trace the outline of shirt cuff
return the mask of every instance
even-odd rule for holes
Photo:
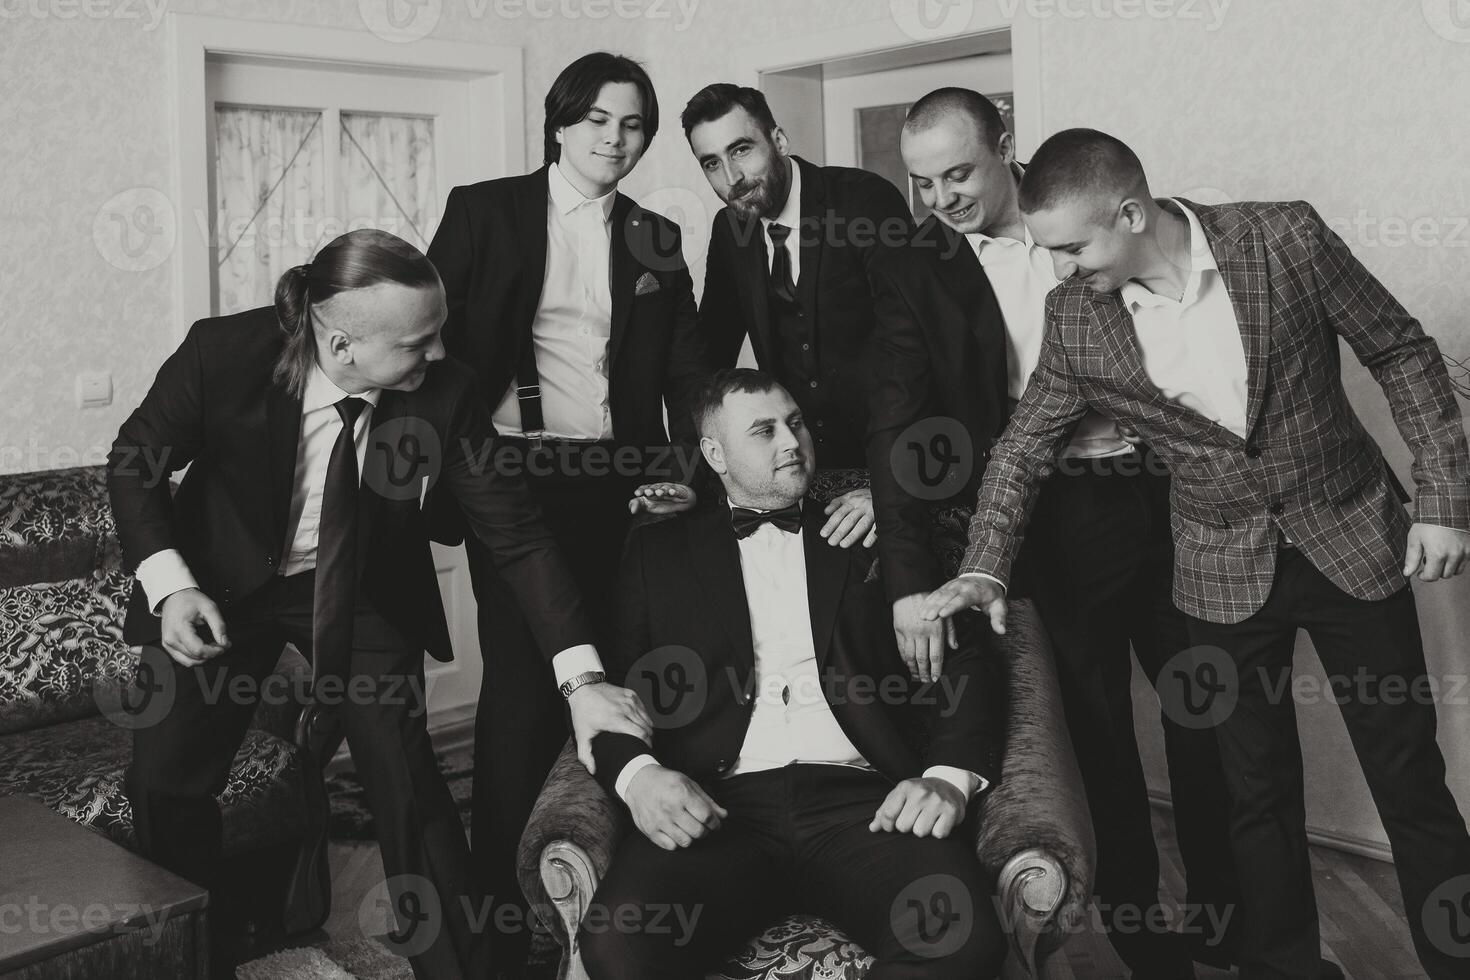
[[[978,774],[955,767],[942,765],[934,765],[925,770],[923,774],[924,778],[939,778],[954,785],[963,793],[967,802],[978,792],[988,788],[988,780]]]
[[[603,672],[604,668],[595,647],[590,644],[582,644],[561,651],[553,657],[552,663],[558,688],[571,678],[586,672]]]
[[[135,577],[141,583],[149,603],[150,612],[157,616],[164,601],[175,592],[198,587],[197,582],[179,552],[172,548],[153,553],[138,564]]]
[[[658,764],[654,756],[645,753],[635,757],[627,763],[615,781],[615,790],[619,798],[626,802],[626,792],[634,776],[643,769],[650,765]]]
[[[962,579],[969,578],[978,578],[988,580],[993,582],[1001,588],[1003,592],[1009,591],[1007,585],[996,577],[982,572],[967,572],[957,576]]]

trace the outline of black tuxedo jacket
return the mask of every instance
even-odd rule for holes
[[[753,640],[738,545],[727,508],[721,505],[638,526],[630,536],[621,572],[620,625],[609,674],[637,690],[650,691],[651,678],[641,675],[646,666],[684,688],[689,701],[666,701],[667,689],[654,689],[645,700],[656,720],[652,752],[661,763],[700,781],[728,774],[744,743],[755,691]],[[891,617],[879,582],[868,579],[871,551],[831,547],[818,535],[826,515],[810,500],[803,506],[804,548],[813,639],[825,691],[839,725],[870,764],[895,781],[919,776],[930,765],[949,765],[977,773],[993,783],[998,778],[1003,729],[999,664],[978,618],[968,613],[957,618],[962,646],[948,655],[943,671],[956,697],[948,698],[940,686],[912,683],[895,645]],[[598,778],[610,794],[625,764],[651,749],[634,736],[602,733],[593,739]],[[677,647],[677,673],[659,655]],[[927,749],[915,748],[927,719]],[[874,696],[884,690],[900,692],[896,697]]]
[[[247,597],[275,576],[283,557],[301,422],[301,403],[272,381],[272,369],[284,339],[272,307],[198,322],[162,367],[142,403],[123,424],[108,459],[108,489],[127,567],[159,551],[177,548],[205,593],[219,603],[228,622],[231,604]],[[453,657],[418,492],[424,476],[453,497],[517,594],[538,642],[548,659],[568,647],[593,641],[579,594],[523,482],[484,465],[484,451],[494,433],[470,370],[448,359],[431,365],[420,388],[412,392],[385,390],[373,414],[358,508],[359,589],[384,618],[440,661]],[[161,630],[139,583],[135,585],[123,633],[130,644],[156,643]],[[369,477],[377,460],[392,461],[399,486]],[[426,459],[414,470],[405,469],[399,459],[407,448]],[[171,497],[168,476],[188,464],[190,470]],[[417,436],[417,444],[398,441],[404,431]]]
[[[966,239],[932,215],[921,224],[908,248],[886,251],[871,273],[878,324],[874,341],[875,382],[871,390],[868,457],[879,532],[878,547],[890,600],[937,588],[946,579],[931,546],[929,504],[935,502],[973,503],[990,449],[1008,421],[1006,330],[1001,310],[982,266]],[[962,460],[941,472],[930,441],[938,430],[932,423],[904,433],[917,422],[945,419],[958,421],[969,441],[968,448],[950,439],[950,450]],[[936,484],[922,500],[909,492],[921,475]]]
[[[546,166],[532,173],[454,188],[449,194],[443,219],[427,253],[444,281],[449,311],[443,337],[449,353],[474,368],[482,395],[492,412],[514,380],[526,346],[532,342],[532,327],[544,283],[547,248],[548,179]],[[670,443],[664,422],[664,403],[668,403],[670,427],[679,441],[695,443],[688,403],[694,388],[710,367],[698,326],[698,317],[678,226],[618,192],[612,209],[610,251],[611,327],[608,352],[609,401],[615,441],[629,446],[656,447]]]
[[[802,407],[817,443],[817,453],[824,466],[862,466],[871,378],[869,341],[876,321],[869,275],[878,255],[912,235],[912,219],[904,198],[888,181],[870,172],[850,168],[817,166],[793,156],[801,175],[800,275],[796,290],[804,316],[814,323],[818,375],[808,378],[783,377],[777,352],[778,338],[768,303],[769,269],[764,232],[758,219],[743,222],[726,206],[714,218],[708,253],[705,288],[700,305],[700,323],[718,367],[734,366],[747,333],[758,364],[778,377]]]

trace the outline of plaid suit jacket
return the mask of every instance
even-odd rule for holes
[[[1414,453],[1417,521],[1470,531],[1470,456],[1458,406],[1436,343],[1305,202],[1234,204],[1210,207],[1183,202],[1199,217],[1239,323],[1247,361],[1247,438],[1163,396],[1145,373],[1130,314],[1117,292],[1098,295],[1080,283],[1062,283],[1047,298],[1047,328],[1040,363],[989,463],[979,494],[962,572],[984,572],[1006,583],[1037,493],[1075,424],[1089,406],[1136,430],[1166,464],[1172,476],[1172,524],[1176,547],[1174,602],[1186,613],[1217,624],[1239,622],[1260,609],[1271,589],[1276,561],[1278,527],[1336,585],[1359,599],[1386,598],[1404,585],[1401,567],[1410,522],[1382,454],[1349,405],[1340,377],[1340,336],[1375,377],[1387,396],[1398,429]]]

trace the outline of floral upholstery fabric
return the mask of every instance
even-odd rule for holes
[[[59,581],[93,574],[99,570],[105,574],[121,568],[121,557],[107,496],[104,469],[99,466],[10,475],[0,479],[0,590],[17,585]]]
[[[46,726],[0,738],[0,795],[29,795],[56,811],[131,848],[136,848],[131,806],[123,790],[124,772],[131,755],[131,734],[100,715],[65,724]],[[219,796],[225,831],[226,855],[287,839],[301,830],[295,799],[297,757],[293,745],[271,734],[252,729],[238,751],[225,788]]]
[[[828,922],[814,917],[796,915],[782,920],[751,940],[739,954],[724,965],[713,980],[857,980],[866,975],[873,959]]]

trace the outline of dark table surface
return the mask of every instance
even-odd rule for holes
[[[206,908],[207,892],[29,798],[0,796],[0,974],[137,928],[160,934],[169,922]]]

